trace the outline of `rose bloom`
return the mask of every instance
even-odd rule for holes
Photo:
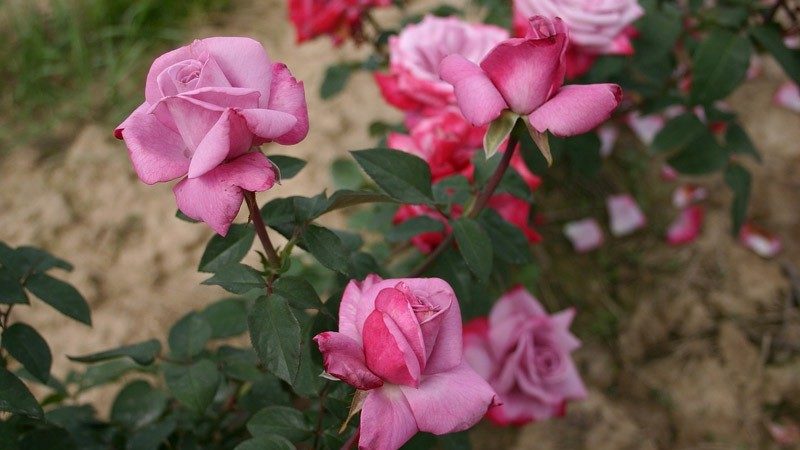
[[[569,353],[580,347],[580,342],[568,331],[576,311],[572,309],[549,315],[534,297],[521,286],[503,295],[491,310],[488,318],[483,317],[472,320],[464,326],[464,357],[475,370],[486,379],[499,395],[502,405],[494,406],[488,411],[487,418],[499,425],[518,425],[564,415],[568,401],[585,399],[587,392]]]
[[[608,119],[620,102],[622,93],[620,87],[613,84],[563,85],[566,68],[565,55],[568,38],[567,28],[559,18],[552,20],[537,16],[531,18],[526,37],[506,40],[497,45],[477,64],[458,54],[452,54],[443,59],[439,71],[442,79],[453,85],[458,105],[466,119],[476,126],[488,124],[497,118],[506,109],[526,118],[532,128],[541,133],[548,131],[557,136],[572,136],[590,131]]]
[[[402,29],[399,35],[391,37],[389,41],[390,64],[388,73],[375,73],[375,79],[386,101],[401,110],[420,112],[436,111],[440,108],[455,103],[453,87],[440,79],[438,69],[443,58],[451,54],[458,54],[470,61],[477,63],[497,44],[509,37],[506,30],[490,25],[468,23],[454,17],[443,18],[427,15],[420,23],[408,25]]]
[[[468,429],[480,420],[490,406],[496,403],[496,395],[490,386],[463,359],[461,314],[458,301],[451,287],[444,280],[433,278],[398,279],[384,280],[373,274],[361,282],[351,281],[344,291],[339,312],[339,332],[322,332],[314,338],[323,356],[323,363],[327,373],[367,393],[361,411],[359,449],[396,450],[420,430],[439,435]]]
[[[637,33],[631,24],[643,15],[644,11],[637,0],[514,0],[514,27],[516,35],[523,36],[527,31],[527,19],[533,16],[559,17],[563,20],[570,32],[570,44],[567,54],[567,77],[573,78],[581,75],[589,70],[598,55],[632,55],[634,50],[630,40]]]
[[[362,38],[361,24],[364,14],[373,7],[385,7],[391,5],[391,0],[289,0],[289,16],[296,29],[296,37],[298,44],[322,35],[329,35],[337,46],[342,44],[346,38],[353,37],[360,42]]]
[[[189,217],[204,221],[219,234],[224,235],[241,207],[244,191],[261,191],[269,189],[276,181],[277,171],[267,157],[251,148],[272,141],[286,145],[298,143],[307,135],[308,117],[303,84],[294,79],[285,64],[271,62],[262,45],[252,39],[236,37],[216,37],[200,40],[162,55],[154,61],[148,74],[145,89],[145,102],[117,127],[114,134],[125,142],[135,171],[143,182],[150,184],[183,178],[173,189],[179,209]]]

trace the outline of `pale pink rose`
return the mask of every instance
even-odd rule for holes
[[[636,0],[514,0],[514,29],[517,36],[525,35],[525,26],[528,19],[534,16],[542,16],[550,18],[560,17],[570,31],[570,43],[567,53],[567,77],[572,78],[582,75],[590,69],[598,55],[632,55],[634,50],[631,40],[636,34],[636,30],[630,25],[645,13]]]
[[[694,241],[699,235],[702,227],[704,216],[704,210],[701,206],[693,205],[682,210],[668,228],[666,237],[667,241],[670,245],[682,245]]]
[[[792,111],[800,113],[800,87],[798,84],[788,81],[781,85],[774,95],[773,102],[777,105]]]
[[[294,79],[285,64],[271,62],[262,45],[252,39],[236,37],[216,37],[196,41],[158,57],[151,66],[145,88],[145,102],[116,128],[114,136],[125,141],[135,172],[144,183],[151,184],[183,178],[174,188],[178,207],[188,216],[205,222],[218,233],[224,235],[240,209],[244,191],[261,191],[269,189],[276,182],[276,170],[265,156],[251,148],[272,141],[286,145],[300,142],[308,132],[308,118],[303,84]]]
[[[361,411],[359,449],[396,450],[420,430],[439,435],[468,429],[480,420],[490,406],[497,403],[495,391],[463,359],[461,314],[458,301],[451,287],[444,280],[433,278],[398,279],[383,280],[374,274],[362,282],[351,281],[345,289],[339,311],[339,332],[324,332],[313,338],[323,355],[324,366],[327,373],[359,389],[368,391]]]
[[[464,326],[464,357],[475,370],[488,381],[498,394],[502,404],[491,408],[486,417],[498,425],[518,425],[564,415],[568,401],[585,399],[587,392],[570,354],[580,346],[580,341],[568,331],[576,311],[572,308],[550,316],[535,298],[521,286],[503,295],[493,307],[488,318],[475,319]]]
[[[506,108],[517,114],[527,116],[531,126],[540,133],[548,131],[557,136],[570,136],[587,132],[607,120],[619,103],[622,93],[619,86],[612,84],[573,85],[563,86],[566,68],[565,62],[568,34],[563,22],[557,18],[552,21],[542,17],[532,17],[526,38],[509,39],[499,44],[484,57],[479,65],[457,54],[453,54],[443,59],[439,71],[441,78],[454,86],[457,103],[467,120],[478,126],[488,124],[499,116]]]
[[[501,28],[489,25],[468,23],[454,17],[443,18],[434,16],[426,16],[420,23],[408,25],[402,29],[399,35],[391,37],[389,41],[390,61],[388,73],[376,73],[375,78],[384,97],[390,104],[402,110],[411,111],[431,111],[455,103],[453,87],[440,79],[438,70],[441,60],[450,54],[457,54],[472,62],[477,63],[496,45],[509,37],[507,32]]]
[[[329,35],[333,40],[335,45],[340,45],[346,38],[353,37],[358,41],[362,41],[362,18],[372,8],[390,6],[392,0],[289,0],[289,17],[296,29],[296,38],[298,43],[303,42],[321,35]]]
[[[565,225],[563,231],[565,235],[571,242],[576,252],[581,253],[585,253],[598,248],[604,243],[604,236],[601,228],[597,221],[593,218],[587,218],[581,220],[569,222]]]
[[[782,249],[782,243],[780,238],[766,230],[751,223],[744,223],[740,229],[739,238],[740,242],[746,247],[758,255],[764,258],[771,258],[777,255]]]
[[[707,191],[704,187],[692,184],[684,184],[679,186],[673,191],[672,200],[672,204],[678,209],[683,209],[690,205],[701,201],[707,199]]]
[[[627,235],[632,233],[646,225],[646,219],[644,215],[633,197],[627,194],[609,196],[606,200],[607,207],[610,220],[610,227],[612,235],[619,237]]]

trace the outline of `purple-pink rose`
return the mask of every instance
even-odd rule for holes
[[[463,359],[461,318],[458,301],[451,287],[443,280],[434,278],[394,279],[383,280],[374,274],[361,282],[351,281],[345,289],[339,311],[339,332],[323,332],[314,338],[322,354],[325,370],[331,375],[367,393],[361,411],[359,448],[375,450],[396,450],[419,431],[442,434],[465,430],[477,423],[496,399],[494,391]]]
[[[386,101],[401,110],[426,113],[435,112],[442,108],[455,103],[453,87],[439,78],[439,63],[449,54],[457,54],[476,64],[496,45],[509,37],[508,32],[501,28],[490,25],[468,23],[454,17],[443,18],[427,15],[420,23],[408,25],[396,36],[389,39],[390,65],[388,73],[375,73],[375,79]]]
[[[521,286],[503,295],[492,309],[488,318],[475,319],[464,326],[464,357],[475,370],[491,384],[503,404],[491,407],[486,417],[498,425],[517,425],[563,415],[568,401],[584,399],[588,393],[571,358],[571,352],[580,347],[580,342],[568,331],[575,313],[572,308],[550,316],[535,298]]]
[[[179,209],[189,217],[203,221],[220,234],[225,235],[241,206],[244,191],[264,191],[273,186],[277,178],[277,171],[267,158],[253,147],[272,141],[285,145],[295,144],[305,138],[308,130],[308,117],[303,84],[294,79],[285,64],[272,62],[261,44],[249,38],[235,37],[214,37],[196,41],[158,57],[153,63],[148,74],[145,89],[145,100],[115,131],[115,136],[125,141],[135,172],[144,183],[151,184],[183,178],[173,189]]]
[[[527,36],[523,38],[513,38],[502,42],[492,49],[478,64],[458,54],[451,54],[442,60],[439,71],[441,78],[454,86],[457,102],[464,116],[475,125],[483,125],[491,122],[507,109],[522,116],[526,116],[532,128],[541,133],[548,131],[557,136],[570,136],[587,132],[605,121],[619,104],[622,90],[616,84],[563,85],[566,69],[565,55],[568,39],[568,31],[561,19],[550,20],[540,16],[530,18]]]

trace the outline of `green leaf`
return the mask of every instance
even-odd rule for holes
[[[731,32],[720,29],[715,29],[710,32],[709,36],[700,43],[693,56],[693,73],[691,96],[694,103],[701,104],[709,104],[728,95],[745,79],[752,49],[750,42],[744,37]]]
[[[248,431],[255,437],[266,435],[277,435],[282,436],[291,441],[301,441],[309,437],[313,429],[301,411],[290,407],[280,406],[270,406],[263,409],[254,415],[247,424]]]
[[[281,436],[271,435],[261,436],[243,442],[237,446],[234,450],[293,450],[297,449],[291,442]]]
[[[453,433],[440,436],[439,439],[443,450],[471,450],[472,446],[469,438],[469,434],[466,430],[461,432]]]
[[[84,373],[79,379],[79,392],[83,392],[95,387],[103,385],[117,380],[127,374],[141,368],[136,363],[128,359],[117,359],[89,366]]]
[[[22,323],[14,323],[2,332],[2,347],[6,349],[12,357],[18,361],[35,377],[47,385],[50,378],[50,371],[52,363],[52,355],[47,343],[37,331],[29,325]]]
[[[738,235],[740,229],[746,218],[751,190],[751,175],[746,169],[737,164],[730,164],[727,169],[724,176],[726,184],[733,190],[734,197],[731,207],[732,229],[734,236]]]
[[[202,359],[189,366],[165,365],[165,377],[167,386],[178,401],[196,414],[202,414],[211,403],[216,392],[220,379],[220,374],[215,364],[207,359]]]
[[[513,264],[525,264],[532,261],[532,256],[530,250],[530,245],[526,237],[519,228],[506,221],[495,211],[491,209],[485,209],[480,215],[479,220],[488,234],[492,243],[494,255],[501,260]]]
[[[196,219],[194,219],[188,216],[181,211],[180,210],[176,210],[175,217],[179,219],[180,220],[190,223],[199,223],[200,221]]]
[[[487,159],[491,157],[497,152],[500,145],[507,139],[520,116],[506,109],[498,118],[491,122],[487,131],[484,137],[483,144],[485,153]]]
[[[235,224],[230,227],[228,234],[224,237],[220,235],[216,234],[211,238],[201,258],[198,270],[202,272],[215,272],[228,265],[238,263],[245,257],[252,246],[255,236],[255,232],[254,228],[246,224]]]
[[[201,353],[209,339],[211,338],[213,331],[211,326],[200,313],[194,312],[190,312],[173,325],[169,332],[168,341],[172,354],[178,358],[191,358]]]
[[[25,304],[29,303],[28,297],[14,272],[4,266],[0,266],[0,303],[5,304]]]
[[[348,270],[347,263],[348,253],[344,247],[340,238],[332,231],[326,228],[312,224],[307,227],[302,237],[305,248],[324,266],[330,269],[346,275]]]
[[[744,129],[738,123],[729,123],[727,129],[725,140],[726,142],[725,149],[730,152],[736,154],[748,155],[754,158],[756,161],[761,162],[762,160],[761,156]]]
[[[146,366],[152,364],[161,350],[161,344],[156,338],[142,342],[123,346],[109,350],[87,355],[79,356],[66,356],[72,361],[84,363],[92,363],[124,357],[130,358],[138,364]]]
[[[356,161],[375,183],[391,197],[401,202],[416,204],[433,204],[431,186],[431,174],[428,164],[420,158],[402,151],[382,148],[378,148],[350,152]]]
[[[369,191],[359,191],[341,190],[335,192],[329,199],[329,203],[324,212],[326,213],[335,210],[368,203],[394,203],[395,200],[381,193]]]
[[[675,155],[667,159],[668,164],[680,173],[688,175],[701,175],[710,173],[720,169],[727,163],[727,155],[723,148],[719,145],[711,133],[707,132],[681,150]]]
[[[10,261],[6,261],[7,256],[0,258],[1,262],[17,273],[18,277],[23,277],[34,272],[44,272],[54,268],[59,268],[68,271],[73,270],[73,266],[68,262],[53,255],[45,250],[30,246],[20,246],[14,250]],[[2,254],[7,254],[3,250]]]
[[[271,155],[267,158],[278,167],[280,174],[280,180],[287,180],[292,178],[296,175],[306,166],[307,162],[301,159],[285,155]]]
[[[441,232],[445,228],[443,223],[427,216],[418,216],[405,221],[392,228],[385,236],[387,241],[392,242],[405,242],[417,235],[428,232]]]
[[[455,175],[443,178],[434,184],[432,188],[435,202],[446,205],[459,204],[464,204],[469,200],[470,194],[470,184],[468,179],[462,175]]]
[[[469,269],[481,280],[488,280],[491,273],[493,253],[491,241],[488,235],[482,228],[479,223],[471,219],[466,218],[462,218],[452,222],[453,232],[461,254],[466,262]]]
[[[658,153],[666,153],[684,149],[690,144],[705,134],[708,134],[708,128],[699,120],[695,114],[691,112],[687,112],[672,119],[661,129],[655,137],[651,146],[651,150]]]
[[[221,346],[217,351],[217,361],[220,366],[223,373],[228,377],[237,380],[255,382],[262,378],[263,374],[258,368],[258,359],[254,349],[243,349],[227,346]]]
[[[43,411],[34,397],[22,381],[6,369],[0,366],[0,411],[8,412],[38,418],[43,417]]]
[[[36,428],[25,434],[19,443],[19,450],[26,450],[55,449],[62,450],[79,450],[72,435],[66,430],[60,427],[44,426],[45,427]]]
[[[162,391],[154,388],[145,380],[136,380],[128,384],[119,392],[112,405],[110,414],[111,420],[130,428],[138,428],[151,423],[160,417],[167,408],[168,396]]]
[[[771,54],[783,68],[787,75],[796,83],[800,83],[800,50],[794,49],[790,49],[784,44],[781,31],[778,25],[770,24],[751,28],[750,33],[754,40]]]
[[[83,296],[72,286],[64,282],[43,273],[35,273],[27,279],[26,288],[40,299],[54,308],[63,314],[80,322],[91,326],[91,319],[89,306]]]
[[[331,173],[334,184],[337,189],[359,189],[364,183],[364,178],[356,163],[350,159],[340,158],[335,160],[334,160],[331,166]]]
[[[138,430],[129,437],[124,450],[158,450],[167,440],[171,434],[175,431],[177,424],[175,420],[171,419],[161,422],[157,422],[146,426]]]
[[[344,89],[354,68],[353,63],[347,63],[333,64],[326,69],[323,82],[320,88],[320,97],[326,100],[332,98]]]
[[[324,310],[324,305],[311,284],[302,278],[289,276],[285,276],[278,279],[273,286],[274,292],[286,299],[290,306],[300,309],[311,309]]]
[[[258,299],[250,312],[248,322],[252,344],[258,355],[269,371],[291,385],[296,379],[300,364],[302,339],[300,325],[286,299],[279,295],[274,294],[270,296]]]
[[[201,283],[205,285],[217,285],[229,292],[237,294],[244,294],[255,289],[264,289],[266,285],[262,274],[252,267],[242,264],[231,264],[220,269],[210,278]]]
[[[212,329],[211,339],[222,339],[237,336],[247,331],[247,309],[245,303],[242,299],[234,298],[228,298],[213,303],[205,308],[201,313]]]

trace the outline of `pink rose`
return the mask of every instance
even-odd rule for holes
[[[458,54],[452,54],[443,59],[439,69],[442,79],[453,85],[458,105],[466,118],[475,125],[485,125],[497,118],[506,108],[527,118],[532,128],[541,133],[548,131],[558,136],[570,136],[587,132],[607,120],[620,101],[622,92],[619,86],[612,84],[602,84],[562,86],[566,70],[565,61],[568,33],[562,21],[557,18],[553,21],[538,16],[531,18],[527,37],[505,40],[491,50],[478,65]]]
[[[248,38],[232,37],[215,37],[197,41],[162,55],[154,61],[148,74],[145,89],[145,102],[116,128],[114,136],[125,141],[135,172],[144,183],[151,184],[183,178],[173,189],[179,209],[188,216],[205,222],[218,233],[224,235],[241,207],[244,191],[261,191],[269,189],[276,182],[276,169],[265,156],[251,148],[271,141],[286,145],[300,142],[308,132],[308,119],[303,84],[295,80],[285,65],[271,62],[261,44]]]
[[[579,76],[589,70],[597,55],[607,54],[620,55],[633,55],[633,48],[630,38],[636,34],[631,24],[643,15],[644,11],[637,0],[514,0],[514,27],[517,35],[524,35],[527,28],[527,19],[534,16],[561,17],[570,32],[570,44],[567,56],[569,78]]]
[[[353,36],[358,41],[362,40],[361,32],[362,19],[365,13],[372,7],[383,7],[391,5],[391,0],[289,0],[289,16],[296,29],[296,36],[298,44],[324,34],[330,35],[335,45],[339,45],[347,38]]]
[[[396,450],[420,430],[439,435],[467,429],[477,423],[496,399],[494,391],[463,359],[461,314],[458,301],[452,289],[445,281],[433,278],[397,279],[383,280],[374,274],[362,282],[351,281],[345,289],[339,312],[339,332],[323,332],[314,338],[322,354],[325,371],[357,388],[368,392],[361,411],[359,449]]]
[[[580,342],[568,331],[575,313],[572,308],[550,316],[534,297],[521,286],[503,295],[492,309],[488,318],[475,319],[464,326],[464,357],[475,370],[486,379],[499,395],[502,405],[492,407],[486,416],[497,425],[517,425],[564,415],[567,401],[584,399],[587,393],[579,374],[569,354],[580,346]]]
[[[412,111],[434,110],[455,103],[453,87],[440,79],[438,69],[442,59],[451,54],[458,54],[470,61],[477,63],[497,44],[508,38],[508,32],[496,26],[468,23],[454,17],[443,18],[427,15],[420,23],[406,26],[399,35],[391,37],[389,42],[390,60],[389,73],[375,73],[375,79],[386,101],[401,110]]]

